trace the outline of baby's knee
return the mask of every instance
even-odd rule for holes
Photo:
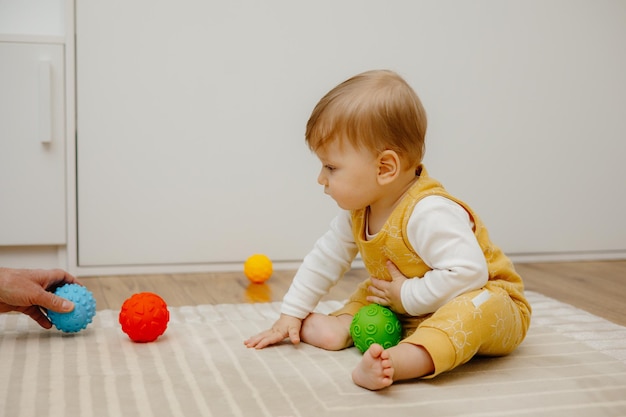
[[[345,328],[342,322],[336,317],[315,314],[310,316],[304,321],[301,333],[301,337],[303,342],[328,350],[334,351],[343,349],[352,345],[352,343],[349,332],[349,328]]]
[[[327,330],[323,331],[318,334],[318,347],[322,348],[326,350],[334,351],[344,349],[350,345],[349,340],[343,335],[342,335]]]

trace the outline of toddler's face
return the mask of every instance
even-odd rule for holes
[[[354,147],[346,141],[335,140],[322,149],[318,149],[316,153],[322,164],[322,168],[318,178],[318,183],[324,186],[324,192],[332,197],[342,209],[349,210],[362,209],[372,204],[377,198],[379,189],[377,180],[378,168],[377,157],[368,150]]]

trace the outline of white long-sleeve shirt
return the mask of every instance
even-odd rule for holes
[[[407,277],[420,279],[410,279],[404,282],[401,291],[402,305],[408,314],[415,316],[431,313],[462,293],[481,288],[488,280],[488,270],[486,260],[473,231],[473,224],[467,212],[458,204],[444,197],[434,195],[423,198],[416,204],[407,224],[407,239],[420,258],[432,269],[422,277]],[[342,211],[333,220],[329,229],[315,244],[313,249],[305,258],[283,300],[281,313],[304,319],[314,309],[321,299],[341,278],[350,267],[358,252],[352,231],[352,223],[349,211]]]

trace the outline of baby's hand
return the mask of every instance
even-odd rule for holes
[[[260,349],[279,342],[288,337],[294,345],[300,343],[300,331],[302,323],[301,319],[283,314],[281,314],[280,318],[275,322],[271,329],[262,332],[244,341],[245,347]]]
[[[380,305],[389,307],[394,312],[402,314],[407,314],[402,304],[401,297],[401,291],[402,285],[407,279],[391,261],[387,261],[387,267],[391,275],[392,281],[386,281],[372,277],[371,280],[372,285],[368,288],[371,295],[366,298],[368,302],[375,303]]]

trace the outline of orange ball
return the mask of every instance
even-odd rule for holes
[[[154,341],[165,332],[169,318],[169,313],[167,305],[163,299],[154,293],[146,292],[135,294],[125,301],[122,306],[119,316],[119,321],[124,332],[135,342],[145,343]]]
[[[254,254],[247,259],[244,264],[244,273],[251,282],[258,284],[262,283],[268,280],[271,276],[273,272],[273,268],[271,260],[265,255],[261,254]]]

